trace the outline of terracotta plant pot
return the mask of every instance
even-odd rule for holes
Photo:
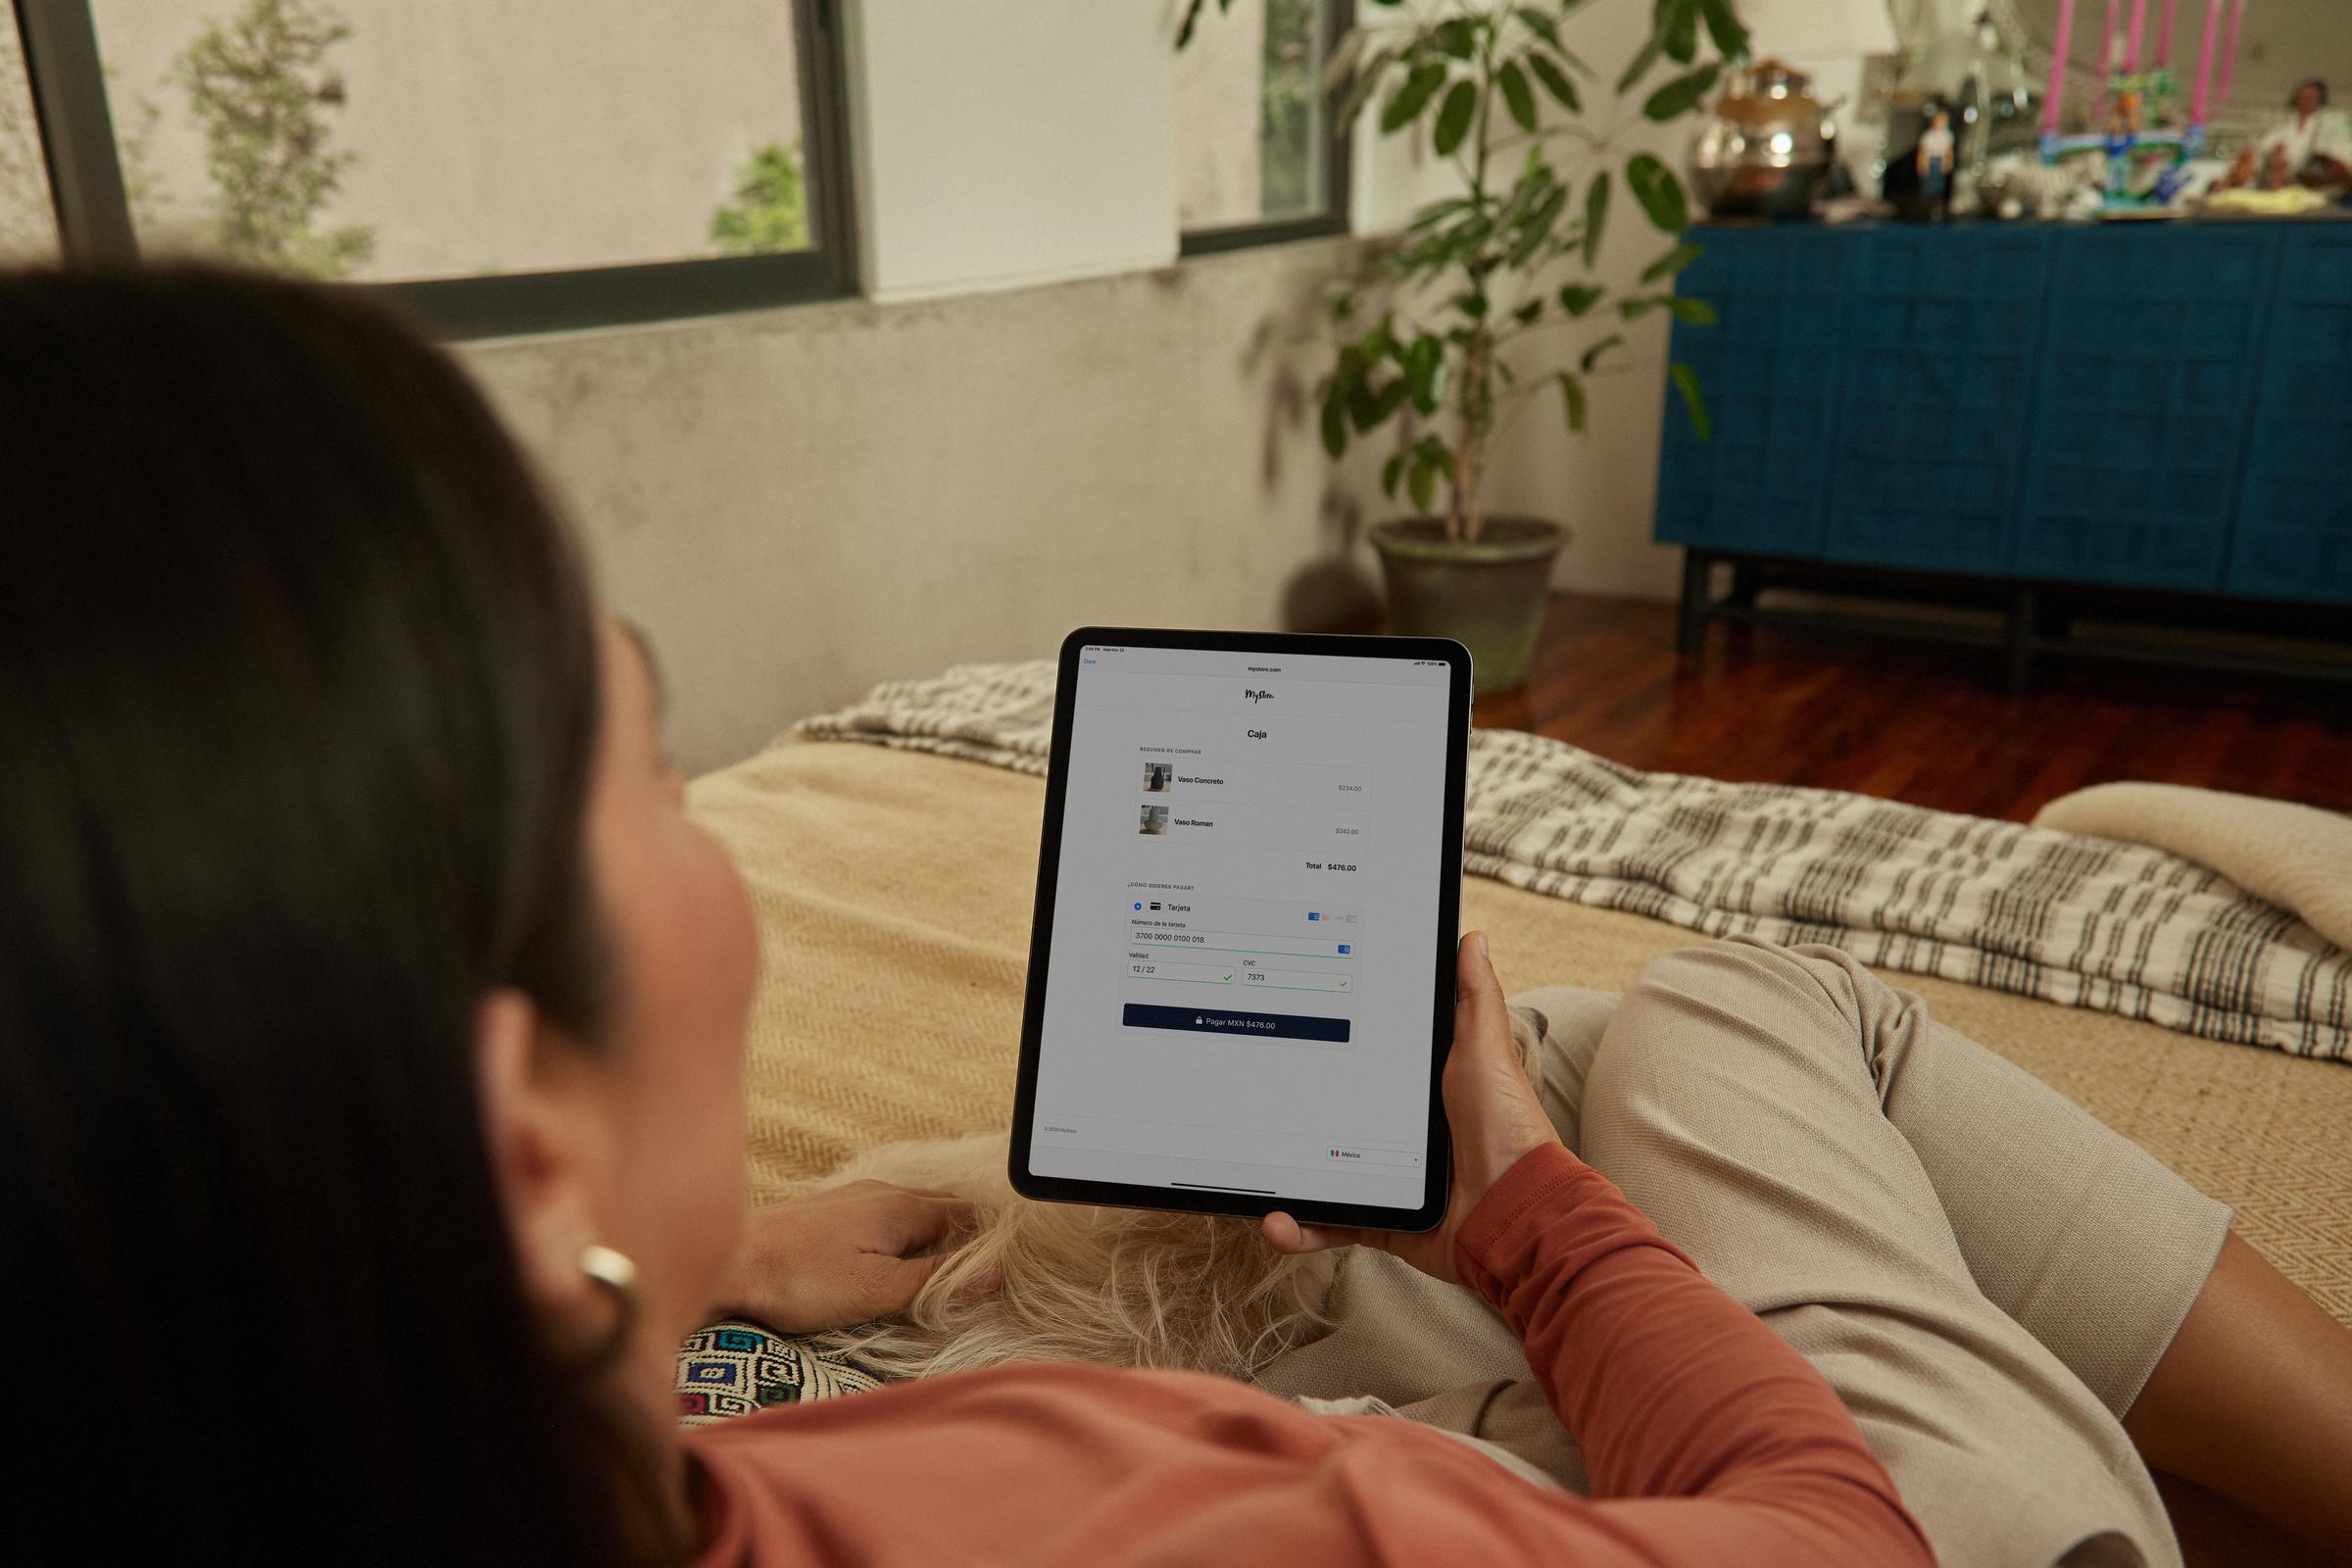
[[[1442,518],[1418,517],[1380,523],[1369,532],[1385,570],[1392,630],[1401,635],[1449,637],[1463,643],[1472,654],[1476,689],[1483,693],[1511,690],[1524,682],[1544,615],[1552,563],[1571,535],[1561,524],[1532,518],[1489,517],[1477,544],[1448,543]]]

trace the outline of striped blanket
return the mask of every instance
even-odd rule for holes
[[[1465,869],[1553,897],[1643,914],[1715,935],[1745,933],[1782,943],[1833,944],[1873,964],[2134,1017],[2214,1040],[2264,1046],[2306,1056],[2352,1060],[2352,958],[2286,910],[2246,894],[2217,872],[2157,848],[1926,809],[1840,792],[1638,772],[1565,743],[1515,731],[1475,730],[1467,752]],[[1042,775],[1050,747],[1054,668],[1045,662],[955,667],[935,679],[881,684],[859,705],[801,723],[803,739],[860,741],[941,754]]]

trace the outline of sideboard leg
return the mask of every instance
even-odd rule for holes
[[[1683,658],[1697,658],[1703,653],[1710,602],[1711,557],[1695,549],[1686,549],[1679,617],[1678,652]]]
[[[1758,602],[1762,588],[1761,574],[1746,562],[1734,562],[1731,585],[1723,603],[1742,609],[1753,609]]]
[[[2034,589],[2021,586],[2014,591],[2005,628],[2006,688],[2010,696],[2023,696],[2030,688],[2034,638],[2038,627],[2039,613]]]

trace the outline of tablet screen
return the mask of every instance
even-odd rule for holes
[[[1446,809],[1452,666],[1447,661],[1093,643],[1078,646],[1066,744],[1047,985],[1039,1029],[1027,1162],[1032,1175],[1209,1194],[1412,1211],[1428,1200],[1433,1082],[1433,1022],[1441,924],[1451,925]]]

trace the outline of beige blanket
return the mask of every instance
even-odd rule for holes
[[[964,760],[859,746],[786,743],[694,784],[695,811],[737,855],[761,920],[764,975],[750,1036],[755,1186],[769,1198],[879,1142],[1001,1129],[1008,1123],[1043,790],[1036,778]],[[1931,978],[1904,978],[1943,1018],[2035,1072],[2238,1211],[2241,1233],[2337,1315],[2352,1324],[2352,1074],[2343,1065],[2200,1041],[2153,1025]],[[1490,931],[1507,988],[1561,982],[1620,990],[1656,955],[1705,938],[1661,922],[1469,877],[1464,883],[1464,924]]]
[[[2352,951],[2352,816],[2280,801],[2180,786],[2149,783],[2111,783],[2081,790],[2052,801],[2033,819],[2035,827],[2156,847],[2214,869],[2241,889],[2289,911],[2336,947]]]

